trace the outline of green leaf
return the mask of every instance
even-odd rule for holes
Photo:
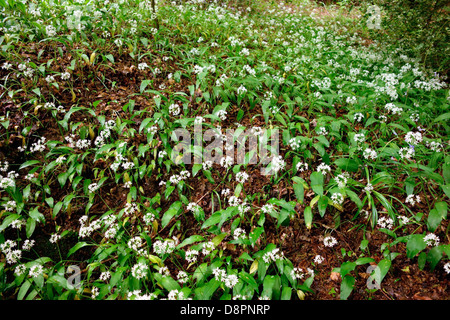
[[[391,260],[387,259],[383,259],[377,264],[377,268],[375,270],[375,279],[379,285],[380,285],[387,274],[391,266]]]
[[[354,262],[345,262],[341,264],[340,269],[340,273],[342,278],[344,279],[347,274],[348,274],[355,269],[357,264]]]
[[[361,265],[373,262],[374,262],[376,261],[372,258],[366,257],[362,257],[364,258],[360,258],[355,261],[356,266],[357,265]],[[362,245],[363,241],[367,241],[368,240],[363,240],[361,243]]]
[[[67,257],[69,257],[77,251],[82,248],[86,246],[91,246],[93,245],[86,242],[79,242],[71,248],[67,254]]]
[[[39,164],[41,162],[37,160],[30,160],[25,162],[19,167],[19,170],[35,164]]]
[[[326,212],[326,209],[328,205],[329,199],[327,196],[323,196],[323,194],[319,199],[318,203],[318,207],[319,213],[321,217],[325,217],[324,216]]]
[[[342,281],[341,283],[340,290],[340,299],[343,300],[347,300],[347,299],[351,293],[354,287],[355,282],[355,278],[351,276],[347,275]]]
[[[357,172],[359,168],[359,164],[355,160],[346,158],[338,158],[334,163],[341,169],[345,171],[356,172]]]
[[[194,290],[196,294],[196,297],[200,300],[210,300],[215,291],[220,287],[221,282],[217,281],[216,279],[212,279],[205,285],[201,287]]]
[[[290,300],[291,298],[292,293],[292,289],[293,288],[284,286],[282,290],[281,296],[281,300]]]
[[[179,284],[171,277],[165,276],[164,275],[160,281],[159,281],[162,286],[167,290],[169,291],[174,290],[180,290],[181,288]]]
[[[304,211],[304,216],[305,224],[307,228],[307,229],[311,229],[313,217],[312,210],[310,206],[307,206]]]
[[[29,212],[29,216],[33,219],[38,222],[42,222],[43,223],[45,222],[45,218],[43,214],[39,212],[38,207],[35,207],[34,209]]]
[[[181,209],[182,203],[181,201],[175,201],[170,207],[164,214],[161,220],[161,224],[162,228],[166,227],[168,225],[172,218],[181,213]]]
[[[26,235],[29,239],[34,232],[36,224],[36,220],[35,220],[31,217],[27,219],[26,226]]]
[[[140,93],[142,94],[146,88],[151,82],[151,80],[144,80],[141,82],[140,89]]]
[[[181,242],[177,247],[179,249],[187,245],[189,245],[193,243],[203,241],[204,239],[204,237],[199,235],[193,235]]]
[[[415,234],[411,235],[408,241],[406,246],[407,252],[407,257],[410,259],[414,258],[420,251],[424,250],[427,246],[427,245],[424,240],[423,241],[424,237],[422,234]]]
[[[295,177],[292,178],[293,182],[294,182],[293,185],[294,192],[298,201],[301,203],[303,203],[304,199],[304,187],[303,183],[304,183],[303,179],[300,178],[295,176]]]
[[[430,250],[427,255],[426,259],[430,264],[430,268],[432,272],[434,270],[436,266],[442,258],[443,254],[443,250],[442,246],[436,246],[431,249]]]
[[[311,181],[311,187],[315,193],[319,195],[323,195],[323,188],[324,178],[322,173],[316,171],[312,173],[310,177]]]

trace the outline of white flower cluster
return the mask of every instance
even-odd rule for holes
[[[30,148],[30,152],[34,153],[35,152],[42,152],[44,151],[46,147],[45,142],[46,142],[46,138],[45,137],[41,137],[40,139],[32,144]]]
[[[326,174],[330,172],[331,171],[331,167],[322,162],[317,168],[316,171],[321,173],[325,175]]]
[[[97,136],[94,142],[94,143],[97,147],[101,147],[102,146],[106,143],[106,139],[110,137],[111,134],[111,130],[115,127],[116,123],[114,120],[110,120],[105,123],[105,127],[102,131],[101,129],[99,136]]]
[[[87,224],[88,222],[88,217],[89,216],[85,215],[79,219],[80,224],[79,235],[80,238],[85,238],[90,236],[93,232],[101,227],[101,221],[99,220],[95,220]]]
[[[426,235],[423,240],[427,245],[428,246],[438,246],[440,241],[439,237],[436,235],[432,233],[430,233]]]
[[[389,103],[385,105],[385,109],[389,112],[393,114],[393,115],[400,114],[403,112],[403,108],[399,107],[392,103]]]
[[[331,199],[335,204],[342,205],[344,201],[344,198],[342,194],[340,193],[333,193],[331,197]]]
[[[305,276],[304,275],[303,269],[296,267],[292,269],[290,274],[293,279],[301,279]]]
[[[238,172],[236,175],[236,181],[239,183],[244,183],[248,180],[249,176],[246,172]]]
[[[198,257],[199,251],[192,249],[188,250],[187,250],[185,254],[185,260],[190,263],[196,262]]]
[[[213,274],[216,280],[224,283],[225,286],[231,289],[232,288],[237,284],[239,280],[238,276],[233,274],[229,275],[228,275],[226,271],[222,269],[217,268],[213,270]]]
[[[378,156],[377,152],[375,150],[368,148],[366,148],[363,153],[364,158],[368,160],[376,160]]]
[[[280,260],[285,259],[283,251],[282,253],[279,248],[275,248],[275,249],[265,253],[262,258],[265,263],[277,262],[275,261]]]
[[[18,246],[16,242],[11,240],[7,240],[2,244],[0,244],[0,250],[4,253],[6,258],[6,262],[9,264],[14,264],[18,262],[21,259],[22,255],[22,251],[19,249],[13,249]]]
[[[127,246],[138,254],[138,255],[143,256],[147,253],[146,252],[145,248],[142,248],[144,244],[144,241],[141,237],[137,236],[136,236],[128,240]]]
[[[420,203],[421,200],[419,195],[418,195],[411,194],[407,196],[405,200],[405,203],[410,204],[412,206],[413,206],[418,203]]]
[[[246,237],[246,233],[244,229],[238,227],[234,230],[233,235],[234,240],[245,239]]]
[[[178,244],[178,239],[174,237],[173,239],[158,240],[153,243],[153,251],[157,254],[161,256],[165,255],[166,254],[171,254],[175,249]]]
[[[303,172],[307,170],[308,170],[308,164],[304,162],[301,162],[301,161],[296,164],[296,168],[298,172]]]
[[[145,264],[141,262],[139,262],[132,267],[131,272],[132,276],[136,278],[137,279],[142,279],[146,277],[148,270],[148,266]]]
[[[175,174],[170,177],[169,180],[171,184],[175,185],[179,183],[184,180],[185,180],[190,177],[190,172],[186,170],[184,170],[179,173],[181,174]]]
[[[210,254],[215,248],[215,244],[211,241],[210,241],[202,244],[202,254],[205,255],[205,256]]]
[[[380,228],[392,229],[394,222],[392,218],[383,216],[385,217],[378,218],[377,225],[381,227]]]
[[[338,243],[336,239],[335,238],[331,236],[328,236],[323,239],[324,246],[325,245],[327,247],[333,247]]]
[[[419,132],[411,132],[413,131],[409,132],[405,135],[405,142],[409,143],[411,145],[416,145],[422,142],[422,134]]]

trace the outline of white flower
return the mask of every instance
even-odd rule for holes
[[[43,269],[42,265],[38,264],[36,264],[32,266],[29,271],[29,276],[35,278],[39,276],[43,273],[44,269]]]
[[[283,252],[281,252],[279,248],[276,248],[271,251],[265,253],[262,258],[265,263],[276,262],[277,260],[281,260],[284,259],[284,255]]]
[[[369,159],[373,160],[377,159],[377,155],[378,156],[376,151],[369,148],[366,148],[363,153],[363,155],[365,159]]]
[[[298,162],[296,166],[297,171],[302,172],[306,171],[307,169],[308,171],[308,164],[303,162]]]
[[[149,67],[147,63],[143,62],[138,64],[138,69],[142,71],[143,70],[144,70]]]
[[[374,189],[372,184],[368,182],[366,186],[364,187],[364,191],[368,192],[366,193],[371,193],[373,190]]]
[[[179,283],[187,283],[189,280],[188,274],[184,271],[179,271],[177,275],[177,279]]]
[[[170,113],[174,116],[176,116],[180,114],[181,109],[179,105],[177,104],[171,104],[169,107],[169,113]]]
[[[61,239],[61,235],[57,234],[52,234],[49,241],[52,243],[55,243]]]
[[[331,171],[331,167],[322,162],[317,168],[316,171],[319,172],[320,172],[325,175],[326,174]]]
[[[354,137],[354,141],[358,143],[363,143],[365,140],[366,139],[364,134],[362,133],[358,134],[355,134]]]
[[[220,161],[220,165],[225,168],[229,168],[233,163],[233,159],[231,157],[227,156],[226,157],[222,157]]]
[[[271,162],[272,166],[272,171],[273,169],[276,173],[277,172],[284,169],[286,165],[286,164],[282,156],[280,154],[278,157],[274,156]]]
[[[49,25],[47,26],[46,27],[46,33],[48,37],[52,37],[56,35],[56,30],[54,26],[50,25]]]
[[[194,121],[194,124],[197,125],[201,125],[204,120],[204,118],[200,116],[197,116]]]
[[[293,279],[301,279],[305,276],[304,275],[303,269],[295,267],[292,269],[290,274]]]
[[[210,241],[208,242],[203,243],[202,248],[202,253],[203,255],[207,255],[211,253],[215,248],[214,242]]]
[[[344,201],[344,198],[342,194],[340,193],[333,193],[331,197],[331,199],[335,204],[342,205]]]
[[[386,217],[382,217],[378,219],[377,223],[381,228],[392,229],[394,221],[390,218]]]
[[[162,267],[160,267],[159,272],[159,273],[165,276],[170,276],[170,272],[168,268],[169,267],[164,266]]]
[[[18,276],[20,276],[24,274],[25,274],[25,273],[27,269],[25,265],[23,264],[19,264],[21,265],[17,265],[14,271],[14,274]]]
[[[399,152],[400,158],[403,159],[411,160],[411,158],[415,155],[415,151],[414,147],[412,147],[406,148],[404,147],[399,150]]]
[[[327,129],[326,128],[322,126],[323,127],[318,127],[318,134],[321,135],[327,135],[328,133]]]
[[[211,169],[213,165],[213,162],[209,160],[208,160],[204,162],[203,161],[202,166],[203,170],[206,170],[204,171]]]
[[[414,206],[416,203],[420,203],[421,200],[419,195],[415,195],[411,194],[407,196],[405,200],[405,203],[410,204],[412,206]]]
[[[184,293],[175,289],[169,292],[167,300],[185,300]]]
[[[233,238],[236,240],[241,239],[245,239],[246,235],[246,233],[244,229],[238,227],[238,228],[235,229],[233,233]]]
[[[325,245],[327,247],[333,247],[338,243],[336,239],[335,238],[331,236],[328,236],[323,239],[324,246]]]
[[[248,180],[249,176],[246,172],[238,172],[236,175],[236,181],[239,183],[244,183]]]
[[[398,218],[400,222],[404,225],[408,224],[410,221],[411,220],[407,217],[402,215],[401,214]]]
[[[141,262],[139,262],[132,267],[131,272],[132,276],[136,278],[137,279],[141,279],[145,277],[148,270],[148,266]]]
[[[186,261],[188,261],[190,263],[196,262],[197,261],[197,257],[199,253],[197,250],[196,250],[190,249],[192,250],[187,250],[185,256]]]
[[[31,249],[35,244],[35,240],[32,240],[26,239],[23,244],[22,246],[22,250],[27,251],[31,250]]]
[[[49,83],[55,82],[55,80],[53,76],[52,75],[48,75],[45,79],[46,82]]]
[[[415,145],[420,144],[418,143],[422,142],[422,134],[419,132],[411,132],[413,131],[409,132],[405,135],[405,142],[409,143],[407,144]]]
[[[110,279],[111,277],[111,275],[109,271],[104,271],[106,272],[102,272],[99,277],[100,280],[102,281],[106,281]]]
[[[289,141],[289,146],[294,150],[295,150],[299,149],[301,145],[298,139],[294,138],[291,138]]]
[[[162,256],[163,255],[172,253],[174,251],[177,244],[175,241],[169,239],[163,240],[165,241],[158,240],[153,243],[153,251],[157,254]]]
[[[240,94],[238,95],[243,94],[247,92],[247,90],[243,85],[239,85],[241,86],[237,89],[237,93]]]
[[[97,183],[93,183],[89,185],[88,188],[89,193],[93,193],[99,189],[100,188]]]
[[[216,114],[217,116],[218,117],[223,121],[227,119],[227,111],[225,110],[218,110]]]
[[[354,115],[354,119],[355,121],[360,122],[364,119],[364,115],[361,113],[355,113]]]
[[[426,235],[423,240],[426,242],[427,246],[438,246],[440,241],[439,237],[432,233],[430,233]]]
[[[320,255],[316,255],[314,259],[314,263],[319,264],[321,264],[324,260],[324,258]]]
[[[448,274],[450,274],[450,262],[447,262],[444,266],[444,268],[443,266],[445,272]]]
[[[69,72],[65,72],[61,73],[61,78],[62,80],[66,80],[70,79],[71,76]]]
[[[389,103],[385,105],[385,109],[389,112],[390,112],[395,115],[396,114],[402,114],[400,113],[404,110],[400,107],[395,106],[393,103]]]

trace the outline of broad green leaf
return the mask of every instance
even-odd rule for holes
[[[310,178],[311,180],[311,187],[315,193],[319,195],[323,195],[323,188],[324,178],[322,173],[315,171],[311,174]]]
[[[407,242],[406,248],[407,252],[407,257],[410,259],[414,258],[420,251],[424,250],[427,246],[427,245],[424,240],[423,241],[424,237],[422,234],[412,234]]]
[[[338,158],[334,163],[341,169],[345,171],[356,172],[357,172],[359,168],[359,164],[355,160],[346,158]]]
[[[313,217],[312,210],[310,206],[307,206],[304,211],[304,216],[305,224],[307,228],[307,229],[311,229]]]
[[[180,214],[181,212],[182,201],[175,201],[170,207],[164,214],[161,220],[161,224],[162,228],[166,227],[168,225],[172,218]]]
[[[343,300],[347,300],[347,299],[351,293],[354,287],[355,282],[355,278],[351,276],[347,275],[348,276],[344,277],[341,283],[340,290],[340,299]]]

